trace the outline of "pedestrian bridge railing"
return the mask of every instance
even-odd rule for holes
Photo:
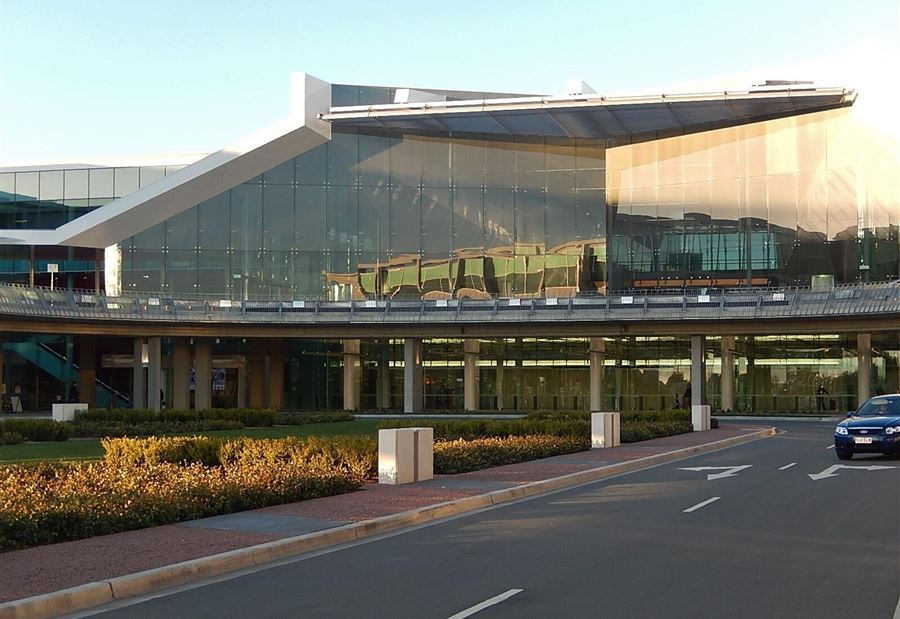
[[[0,284],[0,315],[66,319],[203,323],[285,323],[308,324],[436,322],[455,323],[568,321],[611,321],[826,318],[900,315],[900,282],[838,286],[824,291],[801,287],[712,289],[696,291],[615,291],[605,295],[585,294],[570,297],[455,299],[427,300],[397,297],[376,300],[334,301],[317,299],[259,300],[233,300],[214,296],[131,293],[113,296],[80,290],[55,290],[11,284]]]

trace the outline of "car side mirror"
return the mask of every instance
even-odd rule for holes
[[[849,411],[846,413],[846,417],[849,418],[854,416],[855,415],[855,411]]]

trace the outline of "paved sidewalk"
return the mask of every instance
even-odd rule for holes
[[[764,426],[740,423],[725,423],[718,429],[628,444],[616,448],[594,450],[456,475],[441,475],[429,481],[397,486],[367,484],[358,492],[181,523],[63,543],[0,554],[0,602],[17,600],[210,556],[275,541],[416,510],[578,473],[609,468],[608,474],[618,473],[621,465],[651,456],[671,454],[673,459],[691,455],[683,450],[706,451],[725,445],[710,445],[725,440],[739,441],[768,428]],[[561,487],[581,482],[576,476],[554,485]],[[430,519],[451,513],[433,511]],[[539,488],[536,492],[548,491],[550,486]]]

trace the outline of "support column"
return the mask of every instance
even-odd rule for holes
[[[250,365],[249,369],[250,405],[251,408],[263,408],[265,404],[265,341],[258,338],[250,340]]]
[[[870,390],[872,371],[872,357],[871,334],[857,334],[857,341],[858,365],[858,396],[857,407],[861,404],[872,395]]]
[[[589,341],[589,354],[590,374],[589,378],[590,400],[590,411],[595,412],[603,411],[603,383],[605,359],[605,342],[603,338],[599,337],[592,337]]]
[[[479,410],[480,391],[479,390],[479,371],[478,364],[479,360],[480,344],[478,339],[464,339],[464,407],[465,411],[475,411]]]
[[[247,396],[247,370],[246,359],[242,358],[241,364],[237,373],[237,404],[239,408],[244,408],[248,407]]]
[[[187,410],[190,406],[190,395],[189,384],[191,364],[191,353],[189,343],[185,338],[175,338],[173,342],[173,392],[170,399],[172,408],[176,410]]]
[[[161,339],[160,337],[150,337],[148,340],[148,371],[147,388],[148,394],[147,401],[147,405],[150,410],[159,411],[161,408],[161,402],[163,398]]]
[[[720,377],[721,387],[721,407],[722,411],[735,411],[734,392],[734,356],[735,336],[722,336],[721,341],[721,373]]]
[[[378,364],[377,368],[376,405],[379,410],[386,410],[391,408],[391,379],[389,363],[389,340],[383,339],[378,341]]]
[[[268,378],[268,407],[276,411],[282,410],[283,405],[284,377],[284,362],[285,352],[284,348],[285,340],[280,338],[277,338],[269,340],[269,359],[267,376]]]
[[[352,339],[346,339],[342,341],[343,347],[343,410],[348,411],[358,411],[360,407],[360,340]]]
[[[423,406],[423,372],[422,368],[423,344],[421,338],[405,338],[404,343],[404,413],[421,413]]]
[[[79,397],[78,402],[85,403],[91,408],[96,407],[96,338],[93,336],[84,336],[79,339]]]
[[[504,391],[503,387],[504,383],[504,361],[502,356],[498,356],[496,363],[495,379],[495,383],[497,402],[497,410],[500,411],[504,410]]]
[[[143,363],[144,349],[145,343],[144,338],[135,338],[133,350],[133,378],[132,405],[134,409],[143,409],[147,408],[147,388],[145,372]]]
[[[706,379],[705,358],[705,337],[702,335],[691,335],[691,405],[706,405],[706,394],[705,383]]]
[[[195,385],[195,410],[205,410],[211,408],[212,353],[212,343],[209,339],[203,338],[195,338],[194,351]]]

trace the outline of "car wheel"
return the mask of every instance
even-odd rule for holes
[[[836,452],[838,459],[843,460],[851,460],[853,456],[853,452],[846,452],[838,451]]]

